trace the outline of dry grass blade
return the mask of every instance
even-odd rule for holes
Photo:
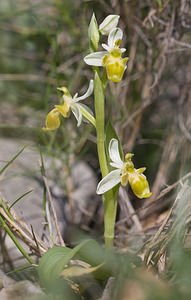
[[[48,204],[49,202],[52,211],[53,217],[52,215],[55,225],[55,226],[57,233],[59,239],[60,245],[65,246],[64,240],[63,240],[61,232],[58,224],[58,220],[56,212],[53,201],[50,190],[48,183],[48,181],[45,175],[45,171],[42,158],[42,154],[41,156],[41,159],[40,166],[43,180],[47,194]]]
[[[22,240],[32,251],[34,253],[38,256],[43,254],[47,251],[47,247],[43,244],[43,242],[36,238],[36,240],[38,243],[38,248],[36,244],[36,243],[32,237],[31,234],[25,232],[16,222],[11,220],[5,212],[1,206],[0,209],[0,213],[4,219],[6,223],[15,236]]]
[[[154,259],[155,263],[159,261],[159,259],[165,252],[167,247],[176,234],[179,233],[186,224],[186,221],[190,215],[190,211],[191,189],[186,182],[185,182],[178,194],[175,201],[168,214],[162,223],[160,227],[154,236],[151,240],[146,247],[146,252],[144,258],[145,264],[147,265],[151,263],[153,264]]]

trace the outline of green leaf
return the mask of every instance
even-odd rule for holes
[[[38,268],[38,272],[41,284],[49,290],[59,278],[61,273],[68,264],[72,259],[80,259],[84,261],[92,266],[97,266],[103,263],[105,258],[103,250],[96,241],[92,240],[86,240],[81,243],[77,246],[75,248],[71,249],[67,247],[57,246],[48,250],[42,257],[40,260]]]
[[[98,48],[99,38],[99,32],[97,23],[94,12],[93,14],[89,25],[88,31],[89,41],[90,52],[96,52]]]
[[[49,284],[59,276],[59,272],[57,276],[57,274],[53,274],[53,272],[56,273],[55,267],[60,260],[63,259],[69,255],[71,251],[71,249],[67,247],[66,247],[57,246],[50,249],[44,254],[40,260],[38,268],[38,272],[41,284],[45,287],[48,287]]]

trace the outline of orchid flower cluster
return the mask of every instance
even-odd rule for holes
[[[69,118],[71,110],[77,121],[79,127],[84,119],[88,121],[95,127],[97,135],[97,145],[100,167],[103,179],[99,183],[97,187],[97,194],[103,194],[105,232],[106,247],[113,243],[116,212],[116,194],[113,189],[120,184],[126,186],[128,181],[135,195],[139,198],[148,198],[151,194],[148,182],[144,174],[145,168],[135,169],[133,162],[131,161],[133,154],[129,153],[125,155],[125,160],[119,149],[121,145],[119,139],[113,138],[118,135],[115,133],[108,146],[105,141],[106,137],[105,128],[105,115],[104,104],[105,100],[104,91],[108,79],[116,83],[121,81],[126,68],[128,57],[122,58],[123,53],[127,50],[124,48],[120,48],[123,36],[123,31],[118,27],[119,15],[110,15],[106,17],[102,23],[98,26],[97,21],[94,14],[93,15],[88,30],[90,54],[85,56],[84,60],[87,65],[93,66],[94,74],[94,80],[91,79],[86,93],[80,97],[77,92],[73,97],[65,86],[57,89],[62,93],[62,100],[61,104],[55,106],[48,114],[46,118],[46,127],[42,129],[45,131],[54,130],[60,127],[60,117]],[[83,100],[91,96],[94,92],[94,96],[95,116],[89,107],[81,102]],[[102,43],[102,47],[105,51],[98,51],[99,43],[101,35],[108,36],[107,44]],[[104,72],[102,73],[99,67],[104,67]],[[107,157],[106,152],[109,152],[109,160]],[[111,166],[113,168],[110,173]]]

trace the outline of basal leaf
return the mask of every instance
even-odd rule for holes
[[[56,275],[54,269],[55,271],[55,267],[59,261],[63,259],[65,262],[65,258],[69,256],[72,250],[73,249],[71,249],[67,247],[57,246],[50,249],[44,254],[40,260],[38,268],[38,272],[41,284],[45,287],[49,287],[47,286],[58,277],[60,272],[59,272],[57,276]]]
[[[92,240],[86,240],[81,243],[73,249],[66,247],[57,246],[48,250],[43,256],[40,260],[38,268],[38,271],[41,284],[48,289],[51,288],[59,277],[61,273],[67,265],[72,259],[80,259],[94,267],[99,265],[103,263],[105,258],[103,249],[99,245],[96,241]]]

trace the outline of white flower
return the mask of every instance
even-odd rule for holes
[[[111,15],[107,16],[104,20],[99,26],[99,31],[100,31],[102,35],[109,35],[110,32],[115,28],[116,28],[120,17],[118,16],[120,15]]]
[[[123,35],[123,31],[119,28],[115,28],[109,33],[108,40],[108,44],[102,44],[102,47],[107,51],[94,52],[88,55],[84,58],[84,60],[88,65],[95,66],[101,66],[106,68],[108,78],[113,81],[118,83],[121,79],[125,70],[128,58],[121,58],[123,52],[127,51],[126,50],[125,48],[119,48]]]
[[[102,179],[99,183],[97,187],[97,194],[103,194],[111,189],[120,183],[124,186],[129,182],[134,193],[138,198],[146,198],[151,195],[146,177],[142,174],[145,170],[145,168],[135,169],[132,161],[131,160],[133,154],[129,153],[125,155],[125,161],[122,161],[120,155],[118,141],[115,139],[111,139],[109,146],[109,155],[111,160],[110,165],[116,169],[112,171]]]
[[[110,53],[111,50],[117,47],[118,49],[119,47],[118,43],[117,45],[115,44],[122,40],[123,34],[122,30],[119,28],[114,28],[110,33],[108,37],[108,45],[104,44],[102,44],[102,46],[106,51],[94,52],[88,55],[84,58],[84,60],[88,65],[95,66],[103,66],[102,60],[105,55],[109,53]],[[125,52],[126,50],[127,49],[124,48],[120,49],[121,53]]]
[[[82,96],[78,97],[78,93],[75,94],[74,97],[71,96],[67,88],[63,87],[57,89],[64,93],[62,97],[63,97],[63,101],[62,105],[57,105],[53,106],[56,107],[48,113],[46,120],[46,128],[43,128],[43,130],[53,130],[57,129],[60,125],[60,115],[61,115],[65,118],[69,117],[70,113],[71,110],[77,120],[77,126],[81,126],[80,125],[82,121],[83,115],[88,119],[89,116],[90,120],[90,121],[94,119],[91,110],[85,105],[78,102],[82,100],[83,100],[90,96],[93,92],[93,80],[90,80],[90,83],[87,92]]]

